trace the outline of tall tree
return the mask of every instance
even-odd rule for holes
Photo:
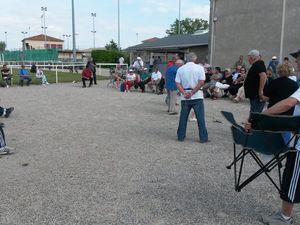
[[[6,43],[4,41],[0,41],[0,52],[4,52],[6,48]]]
[[[199,19],[195,19],[187,18],[185,19],[180,21],[180,30],[180,34],[189,34],[193,33],[198,30],[203,30],[208,29],[209,25],[207,20]],[[176,21],[172,24],[170,25],[170,29],[166,30],[166,33],[169,35],[174,35],[179,33],[178,31],[179,27],[179,21],[177,18]]]
[[[109,43],[105,45],[105,48],[108,50],[116,50],[117,51],[118,50],[118,46],[116,42],[114,42],[113,38]]]

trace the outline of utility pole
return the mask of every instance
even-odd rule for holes
[[[181,34],[181,0],[179,0],[179,8],[178,23],[178,34]]]
[[[93,30],[91,31],[93,34],[93,47],[95,50],[95,32],[96,34],[95,25],[95,21],[96,13],[91,13],[91,14],[93,21]]]
[[[120,1],[118,0],[118,47],[119,51],[121,51],[120,40]]]
[[[44,46],[45,50],[47,48],[46,45],[47,47],[46,31],[47,27],[46,27],[45,12],[47,11],[47,7],[41,7],[41,11],[44,13],[42,14],[43,20],[43,25],[41,26],[43,30],[44,36]]]
[[[23,35],[23,53],[25,50],[25,36],[28,32],[21,31],[23,32],[21,32]]]
[[[74,4],[74,0],[72,0],[72,27],[73,43],[73,62],[76,62],[76,40],[75,33],[76,35],[75,28],[75,19]]]

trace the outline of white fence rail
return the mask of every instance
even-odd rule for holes
[[[35,64],[36,67],[39,67],[45,70],[47,69],[51,71],[55,71],[56,81],[57,84],[58,82],[58,72],[66,72],[81,73],[83,69],[86,65],[85,63],[80,63],[64,64],[58,63],[60,64],[51,64],[41,63],[39,64]],[[116,67],[117,63],[97,63],[96,75],[106,76],[110,76],[110,69]],[[31,69],[32,64],[28,63],[10,64],[6,62],[5,62],[10,69],[12,75],[13,73],[13,69],[20,69],[22,64],[23,65],[24,65],[26,69]],[[122,67],[126,67],[127,70],[128,68],[128,64],[122,64]],[[0,64],[1,68],[4,66]]]

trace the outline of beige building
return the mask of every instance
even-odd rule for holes
[[[40,49],[63,49],[63,47],[64,41],[60,39],[49,36],[47,35],[42,34],[34,36],[33,36],[23,39],[22,42],[25,50]]]

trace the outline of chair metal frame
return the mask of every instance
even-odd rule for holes
[[[234,165],[234,175],[235,189],[238,193],[247,185],[262,174],[265,174],[280,194],[281,192],[282,178],[282,174],[281,170],[282,166],[282,162],[287,156],[288,151],[294,148],[287,147],[295,136],[295,133],[286,145],[281,135],[285,131],[289,131],[294,130],[288,127],[282,130],[279,127],[276,131],[273,126],[272,129],[267,129],[269,124],[261,123],[259,122],[262,120],[261,116],[254,115],[252,119],[254,130],[248,132],[241,126],[237,124],[232,113],[224,111],[220,112],[231,125],[231,130],[233,138],[233,161],[225,168],[230,169]],[[247,155],[251,156],[259,167],[260,168],[247,178],[242,181],[242,177],[245,159]],[[274,156],[267,162],[265,164],[258,155],[261,153]],[[270,172],[276,168],[278,169],[278,183],[271,177]],[[242,146],[242,150],[238,153],[238,145]]]

